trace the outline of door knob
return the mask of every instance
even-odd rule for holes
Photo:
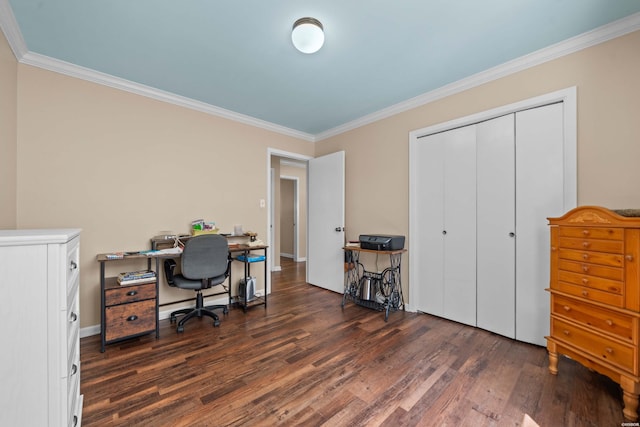
[[[514,232],[510,232],[509,235],[509,237],[515,237],[515,233]]]

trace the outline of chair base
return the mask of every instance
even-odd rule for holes
[[[213,326],[216,327],[220,325],[220,321],[218,315],[211,310],[222,309],[224,314],[228,314],[228,307],[225,305],[220,305],[204,306],[202,292],[198,289],[196,299],[196,307],[177,310],[170,314],[170,318],[171,324],[177,320],[177,315],[183,315],[185,316],[179,320],[177,327],[177,332],[184,332],[184,324],[190,319],[196,316],[200,318],[204,316],[211,317],[213,320]]]

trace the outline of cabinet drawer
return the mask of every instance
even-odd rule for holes
[[[636,370],[634,362],[635,357],[635,352],[632,346],[623,344],[610,339],[605,338],[556,318],[552,318],[551,327],[551,333],[552,337],[571,345],[596,357],[600,360],[604,361],[630,372],[636,374]]]
[[[621,254],[624,252],[624,242],[620,240],[600,240],[584,238],[585,239],[561,237],[559,240],[559,246],[562,248],[593,251],[610,253]]]
[[[570,283],[604,291],[622,295],[623,291],[623,282],[606,279],[599,277],[559,270],[558,273],[558,280]]]
[[[622,267],[624,264],[624,258],[622,254],[609,254],[597,252],[575,250],[571,249],[561,248],[558,251],[560,259],[564,259],[589,263],[607,266],[618,267]]]
[[[582,262],[563,260],[559,260],[558,265],[558,269],[563,270],[590,275],[618,281],[622,281],[624,278],[623,268],[602,266],[595,264],[591,264]]]
[[[623,240],[624,234],[624,230],[620,228],[592,227],[571,227],[565,226],[560,228],[559,233],[560,237],[577,237],[597,239],[618,240]]]
[[[156,283],[146,283],[148,284],[122,286],[105,290],[105,305],[108,306],[120,304],[124,304],[148,299],[152,299],[156,297]]]
[[[562,292],[589,300],[611,305],[615,307],[624,307],[624,300],[623,295],[606,292],[591,288],[560,281],[554,282],[553,280],[551,283],[552,288]]]
[[[137,334],[151,331],[155,329],[155,299],[151,299],[132,303],[106,307],[105,311],[106,325],[106,340],[109,341]]]
[[[636,342],[637,338],[637,324],[632,316],[597,306],[581,301],[559,295],[552,294],[551,299],[551,310],[553,315],[565,317],[583,325],[588,328],[592,328],[617,337],[631,343]]]

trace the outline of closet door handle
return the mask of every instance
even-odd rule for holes
[[[442,232],[443,235],[446,235],[447,233],[446,229],[445,231],[444,229]]]
[[[510,232],[509,235],[509,237],[515,237],[515,233],[514,232]]]

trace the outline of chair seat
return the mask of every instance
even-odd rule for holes
[[[203,286],[202,282],[197,280],[192,280],[184,278],[183,276],[178,274],[173,277],[174,286],[183,289],[187,289],[196,290],[208,288],[212,287],[224,282],[227,279],[225,274],[215,277],[208,280],[207,286]]]

